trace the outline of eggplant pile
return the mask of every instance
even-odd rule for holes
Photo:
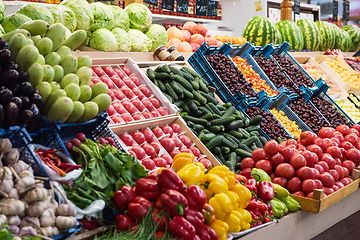
[[[28,82],[29,76],[27,72],[21,71],[18,70],[18,65],[14,62],[10,60],[11,56],[11,52],[5,48],[5,40],[0,37],[0,116],[0,128],[4,128],[6,129],[12,126],[19,126],[26,125],[26,129],[30,132],[36,131],[41,118],[41,113],[40,111],[43,105],[43,100],[37,89],[34,89],[30,82]]]

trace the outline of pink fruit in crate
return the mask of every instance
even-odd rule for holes
[[[117,113],[122,114],[126,113],[126,110],[122,104],[118,102],[113,103],[111,105],[113,106]]]
[[[136,86],[140,86],[141,83],[139,78],[133,75],[131,76],[130,77],[130,78],[134,83]]]
[[[213,37],[206,37],[205,36],[204,41],[208,43],[209,46],[211,46],[215,45],[216,47],[217,43],[217,40]]]
[[[190,43],[196,43],[200,45],[201,46],[203,44],[204,40],[205,40],[203,36],[199,34],[195,34],[191,36],[191,39]]]
[[[190,44],[189,43],[184,41],[183,43],[182,41],[183,48],[183,52],[192,52],[192,48]]]
[[[211,35],[209,31],[206,31],[205,36],[206,37],[211,37]]]
[[[125,122],[131,122],[135,120],[129,115],[129,114],[125,114],[121,116]]]
[[[143,133],[139,131],[134,131],[129,134],[132,136],[136,143],[140,145],[144,143],[145,141],[145,137]]]
[[[173,130],[170,126],[166,125],[162,125],[164,126],[161,126],[162,131],[166,134],[169,134],[169,137],[172,137],[173,135]]]
[[[116,99],[120,100],[120,101],[124,99],[125,97],[125,95],[120,90],[116,89],[110,89],[110,92],[111,90],[114,94]]]
[[[164,134],[160,127],[156,127],[151,130],[156,137],[159,138],[164,135]]]
[[[156,98],[149,98],[149,100],[156,109],[160,108],[160,103],[158,99]]]
[[[134,140],[132,136],[130,134],[124,133],[119,135],[120,138],[126,146],[132,146],[134,144]]]
[[[166,168],[167,167],[167,163],[165,159],[161,157],[157,157],[152,160],[154,161],[156,166],[158,167],[162,167]]]
[[[178,137],[187,148],[190,148],[192,143],[190,138],[188,136],[184,135],[182,135],[178,136]]]
[[[176,147],[181,151],[181,150],[183,147],[183,145],[180,139],[176,137],[171,137],[171,138],[174,142]]]
[[[91,81],[89,85],[91,87],[95,84]]]
[[[186,22],[183,26],[183,30],[187,30],[188,31],[192,34],[193,34],[193,29],[196,25],[196,23],[192,21],[190,21]]]
[[[191,38],[191,33],[189,31],[185,30],[181,30],[181,31],[183,35],[183,41],[188,42],[190,42]]]
[[[126,87],[127,85],[130,89],[134,89],[135,88],[135,84],[134,83],[130,78],[127,78],[122,81],[126,84]]]
[[[115,124],[122,123],[124,122],[124,120],[118,116],[112,116],[111,119]]]
[[[158,113],[162,116],[164,116],[169,115],[168,111],[166,109],[160,108],[162,109],[158,109]]]
[[[194,26],[192,30],[193,30],[193,34],[200,34],[205,37],[207,30],[204,26],[198,23],[196,26]]]
[[[149,89],[145,86],[140,86],[139,88],[142,93],[147,97],[150,97],[151,95],[151,93]]]
[[[154,106],[152,104],[149,100],[143,100],[142,102],[145,107],[150,111],[153,111],[154,110]]]
[[[145,97],[143,93],[137,88],[132,90],[135,95],[137,96],[140,101],[144,99]]]
[[[140,131],[144,134],[145,138],[145,141],[149,143],[151,143],[153,141],[154,137],[154,136],[151,130],[149,129],[143,129]]]
[[[177,38],[174,38],[170,39],[166,45],[166,48],[169,48],[171,46],[175,46],[175,47],[179,52],[183,52],[183,46],[181,40],[180,40]]]
[[[140,100],[136,99],[132,100],[131,102],[140,112],[144,111],[144,106]]]
[[[114,109],[113,105],[111,105],[107,108],[107,112],[109,116],[111,116],[115,114],[116,112],[115,111],[115,107]]]
[[[164,158],[166,161],[168,165],[172,165],[173,161],[173,159],[169,154],[165,153],[160,156],[160,157]]]
[[[132,116],[135,121],[142,120],[145,118],[139,113],[135,113],[133,114],[132,115]]]
[[[91,81],[91,83],[92,81],[94,85],[95,84],[103,81],[99,80],[101,79],[97,77],[93,77]]]
[[[121,103],[130,114],[132,114],[136,112],[136,109],[134,105],[128,100],[123,100]]]
[[[117,68],[113,68],[116,74],[122,79],[125,77],[124,73],[121,69]]]
[[[199,44],[195,43],[190,43],[190,44],[192,48],[192,52],[196,52],[197,50],[200,46]]]
[[[187,148],[184,148],[180,150],[180,152],[185,153],[191,153],[192,155],[192,151],[191,150]]]
[[[151,111],[152,116],[155,117],[160,117],[160,113],[159,115],[158,111],[154,110],[155,111]]]
[[[173,39],[177,39],[181,41],[183,40],[183,35],[181,31],[176,27],[170,27],[167,31],[168,38],[169,40]]]
[[[98,77],[104,76],[105,74],[105,73],[101,67],[94,66],[96,67],[92,67],[92,69]]]
[[[110,66],[103,66],[102,68],[109,77],[111,77],[115,74],[113,70]]]
[[[108,77],[104,78],[102,76],[101,80],[107,85],[109,89],[112,89],[113,87],[113,81],[109,78]]]
[[[145,158],[146,154],[145,150],[139,146],[133,146],[130,150],[134,152],[136,155],[138,160],[141,160]]]
[[[109,89],[108,94],[111,98],[111,101],[117,100],[116,99],[115,95],[113,91],[110,90],[112,89]]]
[[[132,99],[134,96],[133,91],[128,87],[123,87],[120,89],[123,93],[128,99]]]
[[[147,119],[153,118],[153,116],[148,112],[143,112],[142,115]]]
[[[111,79],[115,85],[119,88],[123,87],[124,86],[124,82],[120,79],[121,78],[117,76],[113,76],[112,78],[111,76]]]
[[[126,75],[130,76],[131,75],[131,71],[128,67],[124,66],[121,67],[121,68]]]
[[[180,134],[181,132],[181,126],[180,125],[176,123],[172,123],[170,126],[173,130],[174,133],[176,133]]]
[[[150,144],[155,150],[157,155],[158,154],[159,154],[161,148],[161,144],[158,142],[151,142]]]
[[[155,169],[156,166],[155,165],[154,161],[152,159],[146,158],[147,159],[143,159],[141,163],[146,169],[151,170]]]
[[[94,71],[95,70],[91,69],[92,73],[92,77],[96,76]]]
[[[152,158],[154,158],[156,155],[156,151],[154,147],[147,143],[146,142],[143,146],[142,144],[142,148],[145,150],[146,154]]]

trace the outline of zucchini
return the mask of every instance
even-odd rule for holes
[[[205,107],[206,108],[212,113],[215,114],[215,113],[209,105],[210,104],[206,104]]]
[[[209,113],[204,114],[206,115],[201,116],[202,119],[206,119],[207,121],[211,121],[213,118],[213,114]]]
[[[246,127],[249,126],[250,120],[247,118],[244,119],[244,124]]]
[[[258,125],[260,124],[262,120],[262,116],[260,115],[258,115],[256,116],[250,120],[249,124],[250,126],[254,125]]]
[[[216,125],[218,126],[211,126],[209,130],[214,133],[218,133],[222,131],[222,129],[220,125]]]
[[[230,116],[234,113],[235,109],[236,110],[234,106],[230,106],[226,111],[223,116],[225,117]]]
[[[190,74],[194,77],[202,78],[201,77],[197,72],[196,72],[192,70],[187,67],[183,67],[182,66],[181,71],[186,72]]]
[[[166,88],[163,82],[157,79],[156,80],[155,78],[154,83],[162,92],[166,92]]]
[[[199,90],[205,93],[208,93],[209,91],[208,87],[207,86],[202,80],[203,79],[199,79]]]
[[[259,131],[260,130],[260,126],[258,125],[252,125],[245,128],[245,130],[249,132],[254,131]]]
[[[185,71],[184,73],[183,71],[183,77],[188,81],[190,81],[194,79],[194,77],[189,73]]]
[[[150,68],[148,68],[147,71],[147,76],[148,76],[150,80],[154,81],[155,77],[155,72]]]
[[[233,136],[238,139],[239,139],[243,138],[243,134],[237,131],[233,130],[232,130],[227,133]]]
[[[178,101],[177,100],[174,104],[179,108],[185,103],[181,100]]]
[[[198,132],[202,131],[206,128],[204,126],[199,124],[195,124],[195,126],[193,126],[193,129],[197,131]]]
[[[212,114],[212,112],[210,112],[207,108],[203,106],[199,106],[198,109],[200,110],[204,113],[211,113]]]
[[[173,98],[169,95],[168,94],[163,92],[163,93],[165,96],[170,102],[170,103],[174,103],[175,102]]]
[[[267,141],[267,139],[265,137],[261,136],[259,138],[263,145],[265,145]]]
[[[243,120],[235,120],[237,121],[230,122],[226,127],[228,130],[233,130],[243,127]]]
[[[230,148],[228,147],[222,146],[220,147],[222,152],[222,153],[227,154],[230,152]]]
[[[181,112],[180,115],[183,119],[184,116],[186,116],[189,114],[187,112]]]
[[[204,131],[205,129],[201,131],[200,131],[198,135],[196,136],[200,139],[203,135],[205,135]]]
[[[174,79],[178,82],[189,91],[191,92],[193,89],[192,85],[183,77],[179,75],[175,75]]]
[[[234,117],[223,117],[219,119],[215,119],[211,121],[210,122],[211,125],[220,125],[227,124],[233,121],[234,121]]]
[[[195,129],[191,128],[189,129],[196,135],[198,135],[198,133]]]
[[[213,139],[204,145],[210,150],[210,151],[216,147],[220,146],[222,144],[224,137],[225,136],[219,135],[217,136]],[[221,151],[220,152],[221,154]]]
[[[190,110],[190,109],[188,105],[184,102],[182,105],[182,107],[184,112],[188,112],[189,114]]]
[[[199,90],[199,83],[194,79],[189,81],[191,85],[192,85],[195,90]]]
[[[199,91],[201,95],[205,98],[206,98],[207,101],[212,103],[216,105],[218,104],[218,100],[211,96],[209,94],[202,91]]]
[[[236,120],[242,120],[241,116],[236,114],[232,114],[234,115]]]
[[[243,133],[241,134],[245,137],[243,138],[249,138],[250,136],[249,132],[248,132],[244,129],[243,128],[239,128],[238,131],[238,132]]]
[[[217,135],[213,133],[207,133],[209,134],[205,134],[200,137],[199,138],[201,142],[207,142],[215,138]]]
[[[196,124],[191,121],[187,121],[187,125],[189,128],[193,128],[195,125]]]
[[[255,145],[259,148],[264,148],[264,146],[260,140],[261,139],[257,138],[254,143],[255,143]]]
[[[168,73],[162,72],[155,72],[155,78],[162,81],[165,81],[170,79],[170,75]]]
[[[206,134],[211,133],[208,129],[204,129],[203,132]]]
[[[208,125],[208,121],[205,119],[203,119],[195,117],[189,116],[185,116],[184,119],[186,121],[191,121],[197,124],[202,124],[200,125],[206,126]]]
[[[170,74],[171,72],[170,68],[165,64],[163,65],[162,66],[162,71],[167,73]]]
[[[193,97],[194,97],[192,93],[186,89],[183,85],[179,84],[178,85],[182,90],[184,94],[184,97],[189,99],[193,99]]]
[[[169,79],[172,80],[176,79],[175,78],[175,75],[171,72],[169,75]]]
[[[224,111],[227,110],[223,107],[225,106],[220,105],[216,105],[216,106],[220,111]]]
[[[250,153],[252,153],[252,151],[249,147],[244,144],[240,143],[242,144],[239,144],[239,148],[246,151]]]
[[[255,136],[251,136],[253,137],[250,137],[241,143],[249,147],[250,145],[256,141],[257,137]]]
[[[194,97],[195,100],[199,101],[200,104],[203,105],[207,102],[207,99],[202,96],[199,92],[200,91],[194,90],[193,89],[192,93]]]
[[[221,113],[219,109],[217,109],[215,105],[211,102],[208,103],[208,104],[212,110],[213,110],[215,114],[217,114],[221,116]]]
[[[186,101],[185,99],[185,102],[190,109],[190,112],[196,113],[198,111],[198,107],[197,106],[191,99],[187,99]]]
[[[209,85],[208,81],[206,79],[202,78],[199,79],[208,87]]]
[[[236,149],[235,151],[237,155],[241,157],[242,158],[250,157],[251,159],[252,155],[252,154],[247,151],[246,151],[242,149]]]
[[[222,105],[227,109],[233,105],[229,102],[228,103],[222,104]]]
[[[183,72],[179,69],[173,66],[169,66],[169,68],[171,71],[172,72],[175,74],[182,76],[183,76]]]
[[[168,83],[166,83],[165,86],[168,94],[176,101],[180,100],[178,98],[178,96],[172,88],[170,84]]]

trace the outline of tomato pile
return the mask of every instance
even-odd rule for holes
[[[271,176],[273,182],[287,188],[293,194],[305,197],[312,198],[313,189],[324,189],[324,197],[336,191],[354,181],[348,177],[354,168],[360,164],[360,133],[360,125],[355,124],[350,128],[345,125],[341,125],[336,128],[325,127],[321,128],[318,135],[308,131],[302,132],[298,141],[291,139],[284,141],[279,144],[273,140],[269,141],[265,144],[264,149],[255,149],[252,154],[252,158],[245,158],[241,164],[241,169],[252,168],[258,168],[263,170]]]
[[[129,122],[169,115],[168,111],[163,107],[161,107],[160,101],[154,96],[147,86],[144,86],[140,79],[126,66],[119,67],[103,66],[104,67],[92,66],[93,74],[91,85],[100,82],[104,82],[109,88],[108,94],[111,96],[112,102],[107,111],[110,117],[112,124],[117,123]]]

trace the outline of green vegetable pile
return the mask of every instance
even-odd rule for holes
[[[206,80],[202,79],[200,75],[186,67],[179,69],[174,66],[162,65],[157,67],[154,72],[151,68],[147,69],[147,75],[164,94],[166,97],[180,109],[181,115],[189,127],[215,156],[219,162],[228,166],[231,171],[240,171],[240,166],[242,159],[252,156],[252,151],[257,148],[262,148],[267,141],[265,137],[259,136],[260,124],[262,120],[262,116],[258,115],[250,120],[240,111],[235,108],[231,103],[219,104],[218,100],[214,98],[214,94],[209,92]]]

